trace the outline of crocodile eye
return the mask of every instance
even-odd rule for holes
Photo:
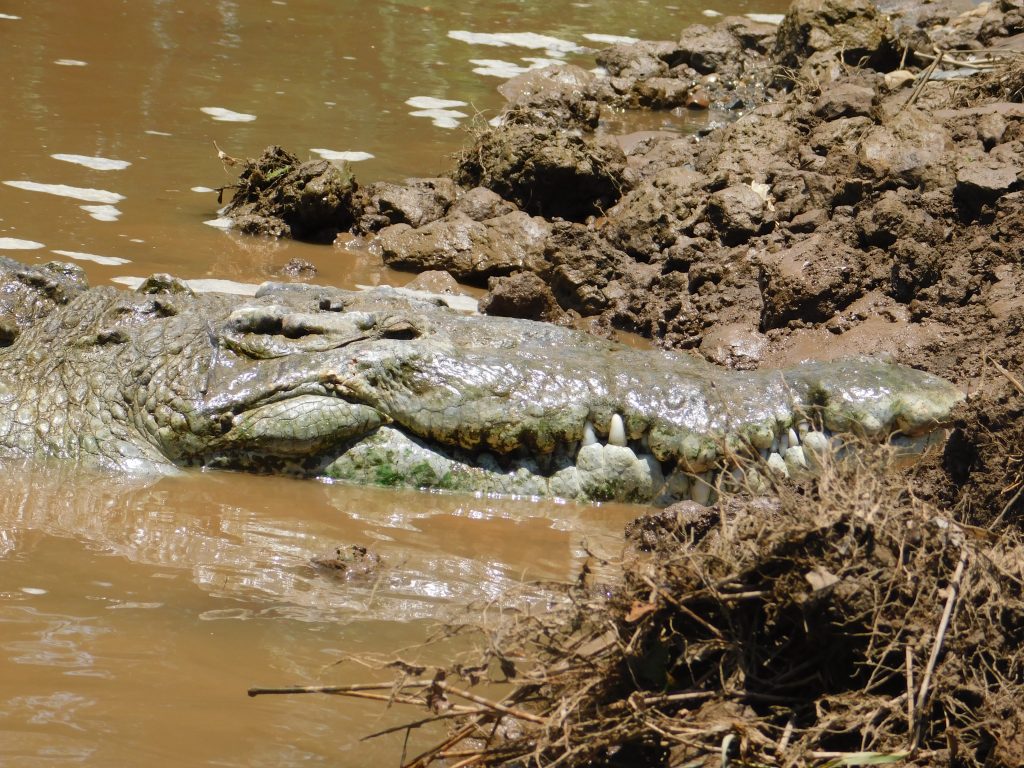
[[[320,299],[318,307],[321,311],[336,312],[340,312],[344,311],[344,304],[341,300],[324,297]]]

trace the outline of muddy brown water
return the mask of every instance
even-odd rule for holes
[[[422,641],[431,626],[526,580],[570,580],[587,548],[616,555],[623,526],[638,510],[402,492],[224,473],[192,473],[161,479],[117,477],[50,462],[0,464],[0,766],[105,765],[396,765],[403,748],[399,736],[361,744],[359,736],[397,723],[404,714],[324,696],[246,698],[250,684],[353,683],[373,674],[346,659],[358,654],[394,652]],[[701,11],[779,13],[786,4],[774,1],[709,3],[517,1],[440,2],[91,0],[88,4],[37,0],[0,2],[0,62],[4,83],[0,125],[0,253],[25,261],[76,260],[96,285],[166,271],[187,278],[260,283],[294,257],[314,263],[320,281],[343,286],[406,283],[411,276],[386,270],[367,250],[245,239],[204,223],[217,219],[215,188],[234,179],[217,158],[214,142],[231,156],[252,156],[272,142],[310,158],[325,150],[373,155],[351,163],[357,178],[367,181],[442,173],[475,114],[490,115],[501,105],[495,89],[509,73],[551,58],[593,65],[582,48],[602,45],[586,35],[673,38],[685,24],[712,20]],[[373,577],[346,579],[310,566],[309,558],[352,543],[369,546],[384,559]],[[693,130],[708,117],[665,115],[636,122],[643,130]],[[629,126],[628,117],[616,116],[615,131]]]

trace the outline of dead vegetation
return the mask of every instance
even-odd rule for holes
[[[1016,529],[996,533],[951,519],[916,496],[898,471],[879,471],[885,460],[876,453],[860,453],[859,459],[827,464],[820,476],[797,487],[780,487],[775,499],[730,497],[703,513],[691,507],[672,508],[634,524],[618,584],[597,587],[588,568],[545,607],[508,614],[485,627],[456,627],[451,632],[479,631],[483,641],[474,657],[435,671],[404,667],[401,680],[376,686],[380,700],[425,706],[430,714],[406,726],[410,730],[439,719],[455,723],[449,734],[421,755],[402,760],[405,766],[562,766],[861,765],[894,762],[917,765],[1010,766],[1024,763],[1024,600],[1024,543]],[[302,690],[366,696],[364,685],[347,688]]]

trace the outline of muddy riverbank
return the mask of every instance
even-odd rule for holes
[[[596,54],[601,74],[570,66],[527,73],[501,88],[509,104],[497,120],[479,124],[448,177],[362,185],[324,165],[311,188],[337,209],[303,228],[319,239],[363,237],[390,267],[417,272],[440,270],[467,284],[486,287],[482,310],[581,325],[599,334],[625,330],[734,368],[774,367],[805,359],[877,354],[947,377],[969,394],[945,448],[908,471],[889,475],[873,464],[780,490],[781,502],[722,502],[712,515],[677,508],[633,528],[634,549],[655,551],[655,558],[633,560],[616,591],[575,593],[562,619],[598,645],[582,655],[590,673],[565,679],[564,663],[579,652],[578,635],[536,653],[531,673],[501,670],[518,685],[513,704],[530,703],[544,727],[518,731],[475,753],[487,765],[537,753],[572,764],[706,764],[728,753],[771,765],[842,759],[863,750],[918,764],[1017,765],[1021,760],[1020,671],[1023,465],[1020,454],[1024,351],[1024,14],[1020,1],[927,3],[797,0],[779,27],[742,17],[684,30],[678,40],[617,45]],[[620,109],[708,109],[732,111],[737,118],[691,137],[653,133],[615,137],[598,130],[601,116]],[[272,208],[239,209],[243,229],[301,234]],[[571,708],[603,718],[596,725],[563,716]]]
[[[986,361],[1014,370],[1024,359],[1018,340],[1024,309],[1018,296],[1024,276],[1024,161],[1024,21],[1019,3],[1009,0],[977,6],[968,0],[876,6],[867,3],[797,2],[779,26],[739,16],[686,28],[678,40],[618,44],[595,54],[602,75],[569,65],[531,71],[500,87],[508,106],[496,119],[477,125],[448,177],[359,184],[348,170],[322,160],[305,164],[277,147],[247,165],[229,213],[242,231],[367,244],[390,267],[414,272],[443,271],[464,283],[488,289],[481,310],[577,324],[601,335],[622,329],[733,368],[776,367],[802,359],[877,354],[947,377],[973,395],[1012,401],[1020,393]],[[624,109],[705,109],[708,105],[740,116],[694,136],[654,132],[621,136],[597,130],[600,118]],[[948,462],[958,467],[940,492],[954,502],[978,462],[976,428],[967,414]]]

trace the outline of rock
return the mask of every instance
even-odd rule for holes
[[[616,248],[596,232],[581,225],[567,222],[553,224],[552,234],[545,246],[546,265],[543,275],[562,307],[574,310],[585,316],[601,312],[613,303],[613,297],[609,295],[609,285],[627,271],[632,261],[629,256]]]
[[[761,257],[759,278],[763,304],[760,331],[782,327],[793,320],[808,322],[823,322],[864,294],[858,277],[863,273],[862,255],[842,242],[824,234],[816,233],[790,247]]]
[[[581,127],[591,130],[597,126],[600,113],[600,106],[594,74],[573,65],[558,65],[530,71],[513,78],[497,88],[508,103],[502,117],[506,122],[544,125],[556,128]]]
[[[474,187],[461,195],[450,209],[453,213],[457,212],[477,221],[483,221],[487,219],[499,217],[517,210],[515,205],[505,200],[489,189],[482,187]]]
[[[788,229],[793,232],[800,233],[812,232],[826,224],[828,220],[827,214],[821,208],[814,208],[796,215],[788,222]]]
[[[605,68],[612,77],[639,79],[666,75],[671,67],[675,66],[681,62],[681,54],[676,43],[661,41],[641,41],[636,43],[614,45],[598,51],[595,57],[598,65]]]
[[[456,199],[457,187],[450,178],[424,178],[420,179],[407,179],[403,185],[379,181],[362,190],[363,212],[358,221],[359,228],[364,232],[375,232],[389,225],[403,223],[417,228],[443,217]]]
[[[942,240],[944,235],[942,227],[923,209],[919,194],[914,190],[905,189],[885,191],[874,206],[862,212],[857,218],[857,225],[865,244],[882,248],[888,248],[898,240],[908,238],[921,242],[936,245]]]
[[[531,214],[580,221],[591,215],[596,215],[614,205],[627,185],[625,155],[613,140],[586,139],[578,134],[528,126],[509,125],[482,132],[478,137],[474,146],[464,153],[456,171],[456,180],[464,186],[485,186]]]
[[[1018,180],[1022,170],[1016,163],[980,162],[964,166],[957,172],[954,199],[959,207],[973,215],[978,213],[984,206],[992,204],[1002,196],[1019,186]]]
[[[629,193],[615,206],[607,212],[608,222],[603,231],[604,235],[613,245],[631,255],[646,261],[670,246],[702,217],[705,209],[706,197],[703,187],[709,181],[703,174],[683,168],[669,168],[660,172],[649,182]]]
[[[742,51],[755,51],[761,54],[768,54],[774,46],[778,29],[778,25],[762,22],[758,22],[744,16],[728,16],[715,26],[726,29],[738,42]]]
[[[292,277],[306,279],[312,278],[318,274],[318,269],[314,264],[304,259],[298,258],[292,258],[282,267],[277,272],[282,275]]]
[[[542,266],[544,243],[550,232],[550,224],[539,218],[533,218],[520,211],[480,222],[458,213],[416,229],[402,223],[383,229],[377,237],[386,266],[413,271],[446,270],[459,280],[478,285],[485,285],[488,278],[505,275],[525,269],[536,270]]]
[[[411,290],[434,294],[442,294],[457,295],[462,293],[458,283],[448,271],[438,270],[429,270],[421,273],[402,287]]]
[[[741,244],[753,236],[760,233],[767,222],[772,220],[771,212],[766,211],[766,200],[748,184],[735,184],[713,193],[708,199],[707,210],[708,219],[715,226],[718,236],[724,244],[732,246]]]
[[[1008,127],[1005,118],[1000,114],[996,112],[992,112],[981,117],[977,126],[978,136],[986,150],[990,150],[1002,141]]]
[[[899,112],[884,124],[870,127],[858,144],[858,157],[862,170],[882,184],[890,186],[894,183],[926,190],[952,186],[954,180],[951,162],[953,143],[948,131],[932,117],[916,109],[909,108]]]
[[[847,64],[855,66],[870,66],[881,71],[890,71],[898,61],[892,28],[887,18],[881,14],[870,0],[794,0],[778,31],[774,53],[777,63],[785,67],[798,68],[808,56],[816,52],[838,50]]]
[[[705,88],[697,88],[690,92],[685,102],[685,106],[689,109],[696,110],[705,110],[709,108],[710,104],[710,97]]]
[[[518,272],[506,277],[490,278],[488,285],[488,293],[480,300],[479,307],[481,313],[491,315],[520,318],[551,322],[568,322],[568,317],[559,306],[550,288],[542,279],[532,272]]]
[[[711,28],[701,24],[695,24],[683,30],[678,45],[682,61],[703,75],[718,71],[728,64],[738,59],[741,52],[740,42],[722,24]]]
[[[654,77],[643,80],[637,81],[633,91],[638,105],[651,109],[670,109],[688,104],[690,89],[687,83],[674,78],[664,77]]]
[[[852,83],[835,83],[824,90],[813,106],[814,114],[827,121],[843,118],[858,116],[868,116],[871,111],[874,95],[874,90],[868,87]]]
[[[764,335],[743,324],[725,324],[714,326],[704,335],[699,347],[700,353],[710,361],[723,366],[738,369],[752,369],[757,367],[767,346],[767,340]]]

